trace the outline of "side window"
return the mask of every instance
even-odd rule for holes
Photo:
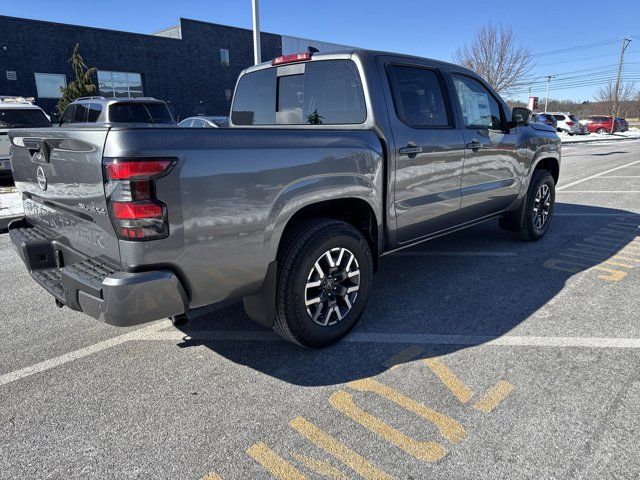
[[[402,122],[412,127],[422,128],[435,127],[447,127],[451,124],[444,98],[442,86],[435,71],[424,68],[393,65],[388,68],[389,79],[393,97],[396,114]]]
[[[453,75],[453,80],[460,104],[463,116],[465,127],[475,129],[486,129],[501,130],[503,124],[499,104],[487,89],[478,81],[469,77],[457,75]]]
[[[563,121],[567,119],[566,118],[564,115],[553,115],[554,118],[559,121]]]
[[[102,111],[102,105],[98,104],[89,104],[88,107],[88,117],[87,121],[93,123],[97,122],[100,115]]]
[[[76,123],[82,123],[87,122],[89,108],[89,104],[77,104],[76,106],[75,113],[73,118],[73,122]]]
[[[68,105],[63,114],[61,118],[61,122],[64,123],[72,123],[74,120],[76,106],[77,105],[73,104],[72,105]]]

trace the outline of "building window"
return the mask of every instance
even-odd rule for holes
[[[220,55],[221,65],[227,68],[230,64],[229,55],[229,50],[227,49],[220,49]]]
[[[62,94],[61,89],[66,87],[66,76],[62,74],[35,73],[35,79],[38,98],[61,98]]]
[[[98,71],[99,95],[109,98],[134,98],[143,96],[143,91],[141,77],[139,73],[104,71]]]

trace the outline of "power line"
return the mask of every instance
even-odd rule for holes
[[[553,55],[575,51],[600,47],[610,45],[619,41],[618,39],[614,38],[613,39],[605,40],[588,44],[585,44],[552,51],[537,53],[531,56],[537,57],[544,56]]]
[[[554,62],[547,63],[543,64],[537,64],[536,67],[562,64],[569,63],[580,62],[585,60],[589,60],[599,58],[615,56],[619,55],[617,52],[612,54],[607,54],[588,57],[575,58],[573,59]],[[632,54],[636,54],[640,53],[640,51],[633,50],[628,52],[627,51],[627,55]]]

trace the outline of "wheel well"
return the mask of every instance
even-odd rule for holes
[[[546,170],[550,172],[553,177],[556,184],[557,184],[559,177],[559,165],[557,160],[553,158],[546,158],[539,161],[536,166],[534,170]]]
[[[320,202],[306,206],[296,212],[288,222],[283,233],[282,238],[286,238],[286,236],[296,225],[305,220],[316,218],[328,218],[343,221],[352,225],[360,231],[368,242],[370,246],[374,264],[374,268],[377,269],[378,261],[378,235],[377,220],[374,212],[370,205],[365,201],[357,198],[346,198]]]

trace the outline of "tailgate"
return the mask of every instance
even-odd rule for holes
[[[22,196],[26,216],[30,224],[50,229],[58,243],[89,257],[102,256],[120,264],[118,241],[108,214],[104,188],[102,156],[108,128],[59,128],[20,130],[12,130],[9,135],[12,142],[11,157],[14,181]]]
[[[8,131],[4,129],[0,129],[0,160],[8,158],[9,154],[9,145],[10,145],[8,137]]]

